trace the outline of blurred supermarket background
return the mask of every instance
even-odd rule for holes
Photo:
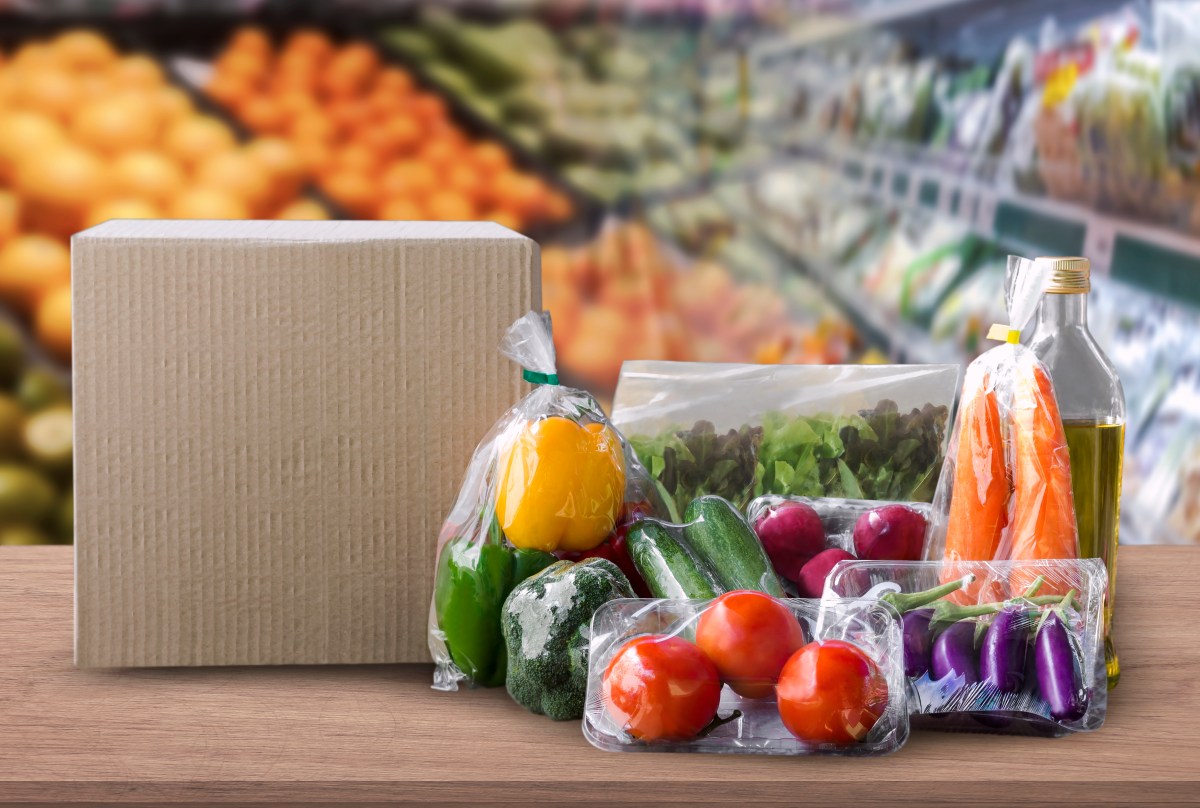
[[[542,242],[545,305],[554,315],[562,375],[608,398],[624,358],[795,363],[970,361],[989,324],[1001,320],[1004,255],[1084,254],[1094,261],[1091,328],[1119,367],[1129,404],[1121,541],[1200,543],[1200,3],[1098,0],[552,0],[517,2],[233,2],[165,0],[0,0],[0,545],[71,540],[69,234],[110,217],[492,219]]]

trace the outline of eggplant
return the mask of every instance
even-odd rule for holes
[[[1005,607],[995,616],[984,637],[980,655],[980,674],[982,679],[998,692],[1011,693],[1019,692],[1024,685],[1026,664],[1028,627],[1026,611],[1023,607]]]
[[[1079,661],[1072,645],[1065,621],[1057,610],[1050,610],[1038,631],[1035,642],[1036,671],[1039,691],[1049,707],[1051,716],[1059,721],[1074,721],[1079,719],[1087,712],[1088,696],[1082,683]]]
[[[974,646],[975,642],[976,622],[965,620],[952,624],[934,640],[931,658],[931,669],[934,678],[939,680],[952,672],[964,677],[964,686],[970,686],[980,681],[977,661]]]
[[[903,646],[905,674],[911,678],[917,678],[930,671],[932,645],[933,645],[930,621],[933,614],[933,609],[918,609],[904,614],[902,619]]]

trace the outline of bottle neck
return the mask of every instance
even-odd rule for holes
[[[1039,330],[1043,328],[1051,329],[1076,328],[1087,330],[1087,293],[1078,293],[1076,294],[1046,294],[1041,301],[1038,320],[1038,326]]]

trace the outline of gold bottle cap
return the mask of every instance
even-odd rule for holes
[[[1049,262],[1053,275],[1051,284],[1046,291],[1050,294],[1072,294],[1087,293],[1090,289],[1090,260],[1083,257],[1039,257],[1039,261]]]

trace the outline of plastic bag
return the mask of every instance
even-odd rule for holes
[[[851,366],[790,366],[629,361],[624,364],[614,403],[614,423],[630,440],[676,523],[687,504],[702,494],[717,494],[743,509],[754,497],[766,494],[843,497],[861,499],[931,501],[944,454],[949,413],[959,373],[957,365]]]
[[[597,554],[625,567],[609,536],[635,512],[653,513],[656,509],[642,496],[649,489],[644,473],[626,442],[613,428],[596,400],[586,391],[558,385],[549,315],[530,312],[510,326],[500,350],[524,368],[524,379],[539,385],[495,423],[474,451],[455,504],[441,529],[434,595],[429,616],[428,644],[435,663],[434,689],[455,690],[460,681],[487,686],[503,685],[506,669],[499,619],[506,596],[517,584],[558,560],[555,553],[573,558]]]
[[[837,562],[850,558],[917,560],[922,558],[932,508],[927,503],[894,503],[874,501],[770,495],[755,499],[747,508],[747,517],[787,592],[805,597],[821,597],[826,576]]]
[[[925,555],[930,560],[961,561],[1068,559],[1079,556],[1068,449],[1049,373],[1031,350],[1018,342],[1019,335],[1036,311],[1054,273],[1053,259],[1027,260],[1010,255],[1006,280],[1007,327],[993,326],[991,337],[1008,340],[978,357],[967,368],[950,446],[934,503],[934,523]]]
[[[1022,562],[977,562],[954,565],[952,574],[938,562],[889,562],[847,561],[837,565],[827,582],[824,597],[834,614],[844,613],[847,598],[860,598],[864,605],[886,604],[901,629],[910,718],[915,729],[1055,736],[1098,729],[1104,722],[1107,698],[1102,609],[1108,576],[1100,559]],[[969,588],[978,593],[967,600],[960,596]]]
[[[735,680],[743,692],[763,684],[764,696],[755,698],[740,697],[723,678],[718,664],[697,645],[718,637],[718,626],[703,627],[703,614],[721,601],[689,600],[622,600],[605,603],[593,617],[587,694],[583,725],[584,735],[595,746],[606,751],[679,751],[736,754],[877,756],[895,751],[907,740],[909,728],[898,623],[884,607],[874,604],[793,599],[776,601],[782,614],[794,616],[801,630],[784,642],[784,654],[793,646],[808,657],[851,659],[862,673],[851,688],[850,676],[825,686],[841,685],[836,715],[822,716],[789,707],[796,700],[789,685],[805,686],[804,665],[784,665],[778,697],[772,680]]]

